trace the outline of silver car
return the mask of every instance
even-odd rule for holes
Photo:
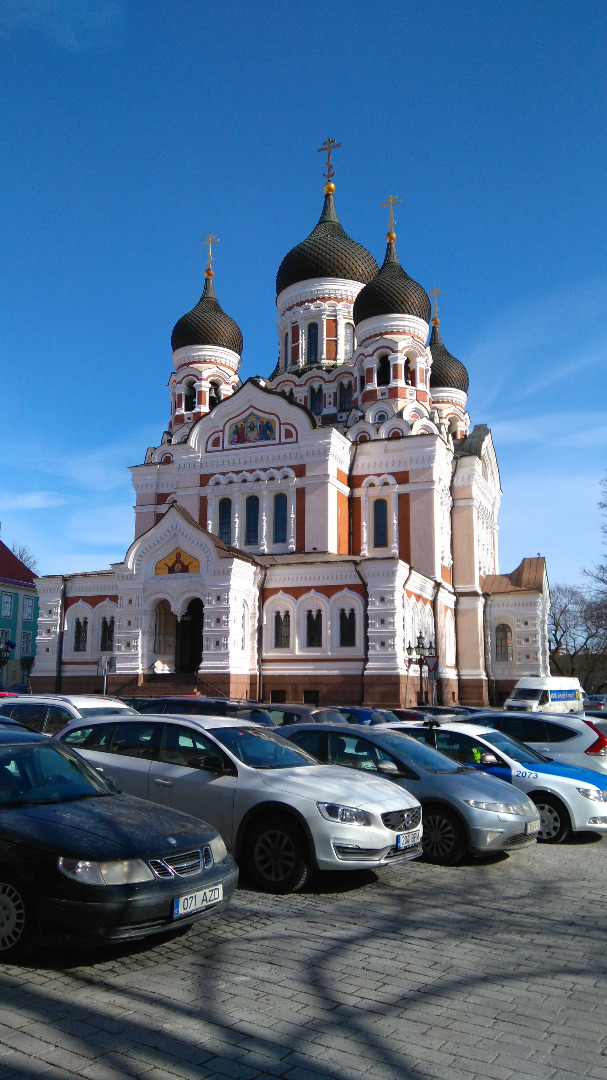
[[[557,762],[562,762],[607,774],[607,736],[597,725],[595,718],[587,717],[582,713],[552,714],[489,711],[470,715],[469,722],[490,726],[529,746],[537,752]]]
[[[510,784],[454,763],[449,757],[408,737],[404,731],[375,727],[354,731],[350,725],[315,725],[280,729],[284,736],[322,761],[391,777],[396,784],[414,794],[423,807],[424,819],[423,851],[427,861],[444,865],[459,863],[468,851],[478,857],[499,851],[518,852],[535,842],[540,826],[540,816],[533,802]]]
[[[92,720],[75,723],[56,737],[77,751],[126,792],[199,817],[213,825],[224,838],[227,847],[246,868],[256,885],[267,892],[284,893],[301,888],[314,870],[365,869],[396,865],[422,855],[421,806],[415,797],[386,780],[365,773],[347,774],[340,768],[323,765],[270,729],[223,717],[199,716],[138,716],[136,720]]]

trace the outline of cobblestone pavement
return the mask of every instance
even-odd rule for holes
[[[540,846],[513,856],[466,864],[456,869],[430,867],[418,861],[379,874],[333,875],[318,879],[304,894],[285,898],[268,897],[242,888],[224,918],[213,916],[181,936],[96,953],[42,953],[26,967],[0,966],[0,1080],[143,1077],[147,1080],[254,1080],[273,1076],[292,1080],[431,1080],[537,1080],[541,1078],[607,1080],[607,1002],[605,904],[607,888],[607,840],[583,837],[561,846]]]

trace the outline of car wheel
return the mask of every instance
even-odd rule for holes
[[[556,798],[550,795],[541,793],[532,797],[540,814],[540,829],[537,835],[539,841],[547,843],[560,843],[571,833],[571,822],[570,817],[564,805]]]
[[[263,891],[280,894],[301,890],[312,874],[312,864],[307,843],[300,828],[289,819],[278,817],[274,819],[264,819],[253,825],[245,840],[245,859],[247,868],[254,883]]]
[[[432,806],[423,810],[423,835],[422,844],[425,860],[439,865],[453,865],[461,861],[467,850],[467,845],[465,829],[456,814],[448,809],[441,806]]]
[[[32,904],[21,884],[16,880],[0,871],[0,961],[4,962],[21,958],[34,949],[36,941],[36,927]]]

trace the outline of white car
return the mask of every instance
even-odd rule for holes
[[[444,722],[433,719],[422,724],[410,723],[399,725],[409,735],[447,754],[462,764],[471,766],[507,781],[526,793],[538,807],[541,820],[538,840],[548,842],[560,842],[572,831],[590,831],[607,834],[607,782],[603,774],[548,760],[530,748],[502,732],[489,727],[459,722]]]
[[[603,773],[602,779],[596,778],[595,783],[607,783],[607,736],[596,724],[595,718],[586,717],[584,713],[568,713],[563,715],[538,713],[521,713],[494,711],[470,715],[470,721],[493,727],[529,746],[538,753],[553,760]]]
[[[280,894],[301,888],[314,870],[367,869],[399,864],[422,855],[421,806],[415,797],[381,777],[350,773],[337,766],[319,764],[311,755],[289,743],[272,729],[223,717],[139,715],[136,720],[113,717],[76,722],[56,737],[79,752],[124,791],[206,820],[220,832],[228,849],[245,865],[258,888]]]
[[[8,716],[33,729],[48,735],[52,735],[75,719],[96,715],[120,714],[125,715],[137,715],[136,711],[128,706],[120,699],[102,695],[75,695],[67,696],[54,694],[42,695],[34,695],[26,694],[0,701],[0,715]]]

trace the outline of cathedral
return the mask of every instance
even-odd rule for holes
[[[547,615],[549,596],[544,558],[524,558],[512,573],[499,574],[497,541],[501,478],[489,427],[471,423],[467,410],[468,372],[443,343],[436,306],[433,317],[429,294],[403,269],[397,251],[392,195],[387,201],[390,219],[382,265],[342,228],[335,203],[329,139],[322,212],[312,232],[285,255],[277,272],[278,358],[268,377],[239,380],[243,335],[217,299],[211,244],[202,297],[173,327],[169,420],[161,440],[131,472],[136,496],[134,539],[123,560],[100,572],[40,577],[37,652],[30,685],[35,692],[140,694],[167,692],[223,694],[275,702],[409,704],[433,698],[441,704],[501,702],[521,675],[548,675]]]

